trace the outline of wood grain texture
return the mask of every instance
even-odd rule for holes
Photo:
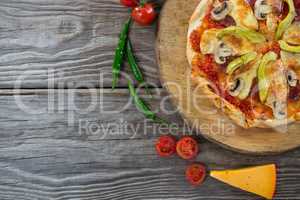
[[[179,0],[170,0],[165,3],[164,8],[161,13],[160,18],[159,29],[157,41],[157,52],[158,62],[160,66],[161,78],[169,92],[172,94],[174,103],[179,109],[183,116],[204,135],[208,139],[233,150],[245,153],[254,154],[278,154],[296,148],[300,146],[300,137],[299,133],[300,123],[294,123],[283,127],[267,128],[256,128],[244,129],[237,125],[222,112],[228,108],[220,104],[221,109],[217,109],[213,101],[212,96],[206,94],[202,89],[201,82],[196,83],[191,80],[190,66],[187,61],[186,54],[187,35],[189,18],[193,13],[199,1],[195,0],[189,0],[185,1]],[[205,128],[215,126],[219,129],[218,130],[211,128]],[[228,137],[228,133],[233,136]]]
[[[14,88],[15,86],[25,88],[62,88],[95,87],[111,87],[111,69],[114,52],[122,25],[129,15],[128,10],[119,4],[119,0],[56,0],[52,1],[46,0],[2,0],[0,3],[0,47],[1,51],[0,58],[0,88]],[[131,32],[131,36],[137,57],[148,81],[154,84],[159,85],[153,42],[155,39],[155,25],[148,27],[142,27],[134,25]],[[118,87],[123,87],[127,85],[123,78]],[[125,66],[127,72],[128,67]]]
[[[164,130],[153,131],[153,126],[149,125],[145,134],[143,127],[139,129],[135,135],[132,130],[127,134],[121,131],[113,132],[103,137],[105,129],[101,129],[97,134],[79,133],[80,119],[89,123],[110,124],[122,119],[128,123],[142,126],[144,122],[144,117],[136,111],[135,107],[131,105],[125,110],[117,114],[104,113],[99,111],[101,106],[105,110],[116,111],[128,103],[128,90],[117,90],[113,93],[109,90],[102,89],[97,91],[77,90],[75,94],[70,90],[22,90],[17,96],[15,91],[7,90],[0,90],[0,108],[1,112],[0,123],[0,199],[53,199],[57,200],[68,199],[123,199],[186,199],[190,200],[203,199],[244,199],[259,199],[256,196],[242,192],[210,178],[209,177],[202,187],[194,188],[185,182],[184,171],[188,163],[178,158],[162,159],[156,155],[153,145],[157,136],[166,132]],[[246,156],[226,150],[199,137],[202,152],[196,160],[207,164],[210,169],[234,168],[275,162],[278,166],[278,187],[276,199],[299,199],[300,186],[298,181],[300,177],[299,150],[294,151],[278,156]],[[179,131],[174,131],[174,135],[179,135],[184,131],[183,122],[177,113],[170,115],[166,115],[168,119],[179,124]],[[159,91],[154,99],[150,103],[155,108],[160,107],[160,100],[168,95],[163,91]],[[98,100],[93,100],[97,105],[95,109],[87,113],[84,112],[93,95],[98,96]],[[39,114],[31,114],[19,106],[21,102]],[[59,98],[70,99],[70,96],[74,98],[63,105],[58,102]],[[70,112],[75,112],[72,124],[69,119]],[[70,109],[70,102],[74,102],[78,109]],[[102,103],[98,103],[101,95],[104,94]],[[168,101],[165,107],[173,108]],[[49,109],[50,105],[55,105],[53,110]]]
[[[202,187],[196,188],[191,187],[185,182],[184,171],[188,163],[175,157],[170,159],[158,158],[153,147],[155,139],[161,134],[170,132],[177,136],[190,131],[168,100],[170,98],[164,90],[158,89],[153,100],[144,96],[154,108],[164,107],[170,114],[163,115],[170,121],[178,124],[178,128],[169,130],[149,123],[144,127],[145,119],[129,101],[127,89],[114,90],[104,89],[57,90],[52,88],[111,87],[110,70],[114,50],[122,23],[128,15],[127,10],[120,6],[117,0],[0,0],[0,53],[0,148],[0,200],[88,200],[111,199],[115,200],[164,199],[185,199],[189,200],[204,199],[253,200],[257,197],[227,186],[209,178]],[[247,156],[228,151],[199,137],[202,152],[196,160],[206,163],[210,169],[233,168],[275,162],[279,165],[279,173],[277,199],[299,199],[300,188],[299,181],[299,149],[280,156],[259,157]],[[134,26],[131,35],[138,58],[148,81],[159,85],[158,71],[155,61],[154,50],[155,26],[149,27]],[[130,124],[123,129],[113,125],[125,123]],[[126,87],[126,82],[121,80],[119,87]],[[16,87],[27,88],[20,90],[4,89]],[[105,75],[103,82],[99,82],[101,73]]]

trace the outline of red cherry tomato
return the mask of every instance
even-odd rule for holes
[[[157,141],[155,146],[156,148],[157,153],[162,157],[168,157],[175,153],[176,151],[176,140],[173,136],[165,135],[166,136],[161,136]]]
[[[134,8],[131,15],[132,17],[135,21],[136,22],[141,25],[150,25],[155,19],[157,15],[154,8],[153,4],[149,3],[147,3],[145,4]]]
[[[193,164],[189,166],[188,167],[186,170],[186,178],[192,185],[197,186],[202,184],[206,176],[206,169],[204,165],[200,164]]]
[[[187,160],[192,159],[196,157],[199,151],[199,149],[197,141],[191,137],[187,136],[182,138],[177,142],[176,148],[177,154],[182,158]]]
[[[139,2],[137,1],[139,0],[120,0],[120,3],[127,7],[129,7],[133,8],[137,6]]]

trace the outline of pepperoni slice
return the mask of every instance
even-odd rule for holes
[[[216,23],[221,27],[235,26],[236,24],[234,20],[231,16],[226,16],[225,19],[222,20],[217,22]]]
[[[251,6],[253,9],[256,1],[256,0],[247,0],[247,1]]]
[[[294,0],[294,3],[297,15],[295,19],[296,21],[300,21],[300,0]]]
[[[300,84],[298,83],[296,87],[290,87],[289,95],[289,99],[293,101],[298,101],[300,98]]]

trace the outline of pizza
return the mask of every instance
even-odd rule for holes
[[[191,68],[191,77],[201,88],[204,93],[210,97],[216,106],[235,122],[244,128],[257,127],[265,128],[274,127],[300,121],[300,0],[201,0],[193,14],[189,22],[187,49],[187,58]]]

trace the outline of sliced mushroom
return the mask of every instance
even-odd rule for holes
[[[260,61],[261,56],[259,56],[252,67],[252,68],[244,72],[233,78],[234,81],[230,82],[230,78],[229,81],[229,86],[228,90],[230,94],[231,95],[237,97],[242,100],[246,99],[249,96],[254,79],[257,77],[257,71]]]
[[[271,13],[272,9],[273,8],[269,5],[268,4],[266,0],[257,0],[255,3],[255,14],[256,18],[260,20],[264,20],[266,19],[268,14]]]
[[[214,58],[216,62],[216,63],[221,64],[227,63],[226,62],[227,57],[228,57],[232,55],[233,55],[233,50],[224,43],[225,42],[219,41],[217,47],[215,49],[214,54]]]
[[[288,84],[292,87],[296,87],[298,83],[298,78],[296,73],[291,69],[290,68],[287,72],[287,78]]]
[[[276,119],[280,120],[288,118],[287,117],[287,102],[275,101],[274,100],[272,108],[273,110],[273,114],[275,118]]]
[[[214,7],[212,11],[211,10],[211,15],[214,20],[218,21],[223,19],[231,12],[232,8],[232,4],[228,1],[222,1],[224,2],[220,3]]]
[[[241,92],[243,88],[245,83],[243,79],[239,78],[235,79],[230,85],[229,88],[229,92],[231,96],[238,96]]]
[[[226,62],[226,57],[220,56],[219,56],[215,54],[214,58],[215,58],[216,63],[221,64],[225,64]]]
[[[257,70],[259,66],[261,58],[261,55],[259,55],[255,62],[250,69],[244,72],[237,76],[239,78],[243,80],[244,80],[244,85],[241,91],[238,96],[239,99],[243,100],[247,98],[250,94],[252,85],[254,80],[257,76]]]

